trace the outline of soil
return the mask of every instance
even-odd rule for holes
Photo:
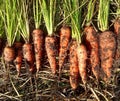
[[[79,85],[77,89],[76,90],[72,90],[70,86],[69,79],[69,63],[66,59],[66,64],[65,62],[64,67],[62,70],[62,76],[60,80],[58,78],[58,74],[54,75],[51,72],[50,65],[49,67],[48,61],[43,61],[43,65],[42,68],[37,75],[37,78],[35,74],[31,74],[29,73],[27,68],[24,67],[24,60],[23,62],[21,70],[21,74],[18,78],[17,73],[15,66],[12,64],[8,65],[10,66],[5,66],[3,59],[1,57],[0,68],[0,100],[3,101],[120,101],[120,76],[120,60],[114,63],[113,67],[114,67],[113,75],[109,83],[107,85],[104,81],[100,80],[98,83],[95,78],[92,74],[88,77],[87,86],[83,85],[81,80],[79,80]]]

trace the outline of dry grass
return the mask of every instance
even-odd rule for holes
[[[98,83],[92,75],[88,77],[88,83],[86,87],[81,83],[81,79],[79,85],[79,86],[74,92],[71,88],[69,82],[69,64],[67,61],[62,71],[62,75],[61,80],[58,79],[58,75],[52,75],[51,72],[50,68],[47,61],[42,62],[44,63],[42,69],[38,74],[36,78],[35,73],[34,75],[30,75],[27,71],[28,71],[24,66],[24,62],[21,70],[21,74],[20,77],[17,77],[17,73],[14,65],[10,65],[8,69],[6,69],[3,59],[1,57],[0,70],[0,100],[9,101],[7,100],[16,101],[119,101],[120,97],[119,98],[120,90],[120,69],[118,68],[116,69],[113,77],[110,83],[108,84],[104,83],[106,82],[101,81]]]

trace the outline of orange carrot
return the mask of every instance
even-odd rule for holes
[[[109,31],[106,31],[102,32],[99,36],[99,40],[100,52],[100,56],[101,66],[106,76],[105,78],[104,76],[104,80],[106,80],[106,78],[110,78],[111,76],[111,72],[113,63],[113,59],[115,55],[116,43],[115,37],[113,32]]]
[[[39,29],[35,29],[32,34],[33,38],[34,48],[35,53],[36,65],[37,73],[41,67],[42,54],[43,46],[43,31]]]
[[[34,63],[34,58],[32,46],[30,43],[25,43],[23,46],[23,56],[25,60],[29,66],[29,70],[32,74],[35,70]]]
[[[99,48],[98,41],[97,34],[95,30],[92,26],[88,26],[84,28],[86,29],[84,31],[85,35],[86,45],[88,51],[88,55],[90,58],[90,66],[92,69],[92,71],[98,81],[99,78],[100,71],[99,62],[99,52],[98,48],[99,50],[98,46]]]
[[[2,43],[2,38],[0,38],[0,53],[2,49],[2,45],[3,41]]]
[[[79,75],[79,71],[78,64],[77,51],[76,52],[77,45],[77,41],[76,40],[72,40],[72,43],[71,43],[69,51],[70,51],[70,60],[69,58],[70,62],[70,84],[72,88],[72,89],[76,89],[78,87],[78,83],[79,79],[78,81]]]
[[[120,19],[117,19],[114,24],[114,31],[116,35],[119,35],[120,33]]]
[[[82,44],[80,45],[78,45],[77,50],[78,62],[79,68],[79,72],[83,83],[86,84],[87,80],[87,73],[86,66],[87,62],[86,64],[87,56],[87,52],[86,47]]]
[[[47,36],[45,39],[45,47],[48,58],[49,63],[53,74],[57,73],[56,72],[56,68],[57,70],[56,65],[57,65],[56,62],[56,52],[55,39],[53,36]]]
[[[16,42],[14,46],[17,54],[16,53],[16,57],[14,61],[16,68],[16,69],[18,73],[18,77],[20,74],[21,68],[23,55],[22,52],[22,43],[20,42]]]
[[[116,60],[120,58],[120,46],[119,48],[120,44],[120,19],[117,19],[114,24],[114,31],[116,35],[117,45],[116,49],[116,53],[115,58]]]
[[[13,61],[15,57],[15,51],[13,47],[7,46],[6,46],[3,51],[3,54],[5,62],[9,62],[7,63],[13,62]]]
[[[67,50],[70,39],[71,33],[70,27],[68,26],[63,26],[60,30],[60,44],[59,57],[59,73],[61,73],[61,69],[64,63],[65,58],[67,54]]]

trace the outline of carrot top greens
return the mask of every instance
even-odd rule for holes
[[[1,0],[0,3],[0,39],[4,34],[4,20],[2,18],[2,13],[1,15],[3,8],[3,0]]]
[[[56,27],[54,25],[55,21],[54,23],[55,19],[56,7],[56,0],[38,0],[40,1],[41,9],[43,16],[44,20],[48,33],[48,35],[52,35],[54,31],[54,27]]]
[[[98,19],[98,26],[101,31],[109,30],[108,29],[108,22],[109,12],[110,0],[99,0],[100,2],[99,1],[99,6]]]
[[[88,8],[86,20],[86,25],[89,26],[91,24],[92,18],[94,14],[94,12],[95,4],[96,0],[90,0],[88,4]]]
[[[3,4],[4,8],[2,9],[0,9],[0,14],[2,19],[4,23],[6,36],[7,38],[7,42],[8,46],[12,46],[14,43],[18,30],[19,24],[20,26],[19,20],[20,22],[20,13],[18,13],[19,11],[19,9],[16,9],[18,6],[19,5],[18,0],[10,0],[12,1],[8,0],[4,0],[6,1],[3,1]]]
[[[24,39],[26,43],[28,43],[30,39],[30,35],[29,22],[28,15],[28,11],[29,1],[27,4],[27,0],[22,0],[24,1],[19,1],[21,5],[20,8],[22,11],[20,22],[20,31],[21,35]]]
[[[40,1],[38,0],[33,0],[33,11],[34,15],[35,27],[38,28],[40,27],[42,15],[40,5]]]

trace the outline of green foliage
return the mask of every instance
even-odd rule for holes
[[[22,0],[24,1],[19,1],[20,5],[20,9],[22,10],[21,16],[19,17],[21,17],[20,20],[20,28],[19,26],[20,30],[20,33],[21,35],[24,39],[26,43],[28,43],[30,39],[30,33],[29,24],[28,11],[28,7],[29,3],[27,3],[27,0]]]
[[[4,0],[6,1],[3,1],[3,6],[5,6],[1,9],[0,10],[0,14],[3,21],[4,22],[5,30],[6,35],[7,39],[8,46],[12,46],[15,40],[18,30],[20,17],[19,18],[20,14],[18,13],[18,9],[16,9],[18,6],[18,0],[10,0],[12,1],[8,0]]]
[[[99,5],[98,19],[98,26],[101,31],[109,30],[108,29],[108,23],[109,11],[110,7],[109,9],[110,4],[110,0],[100,0]]]
[[[95,4],[96,0],[90,0],[88,4],[88,8],[86,20],[86,25],[90,26],[89,25],[91,24],[92,18],[94,14],[94,12]]]
[[[117,18],[120,18],[120,0],[115,0],[116,2],[117,9],[116,14],[117,12]]]
[[[38,28],[39,28],[39,27],[41,23],[42,13],[41,14],[40,1],[38,0],[33,0],[33,11],[34,15],[35,27]]]
[[[81,29],[82,25],[81,24],[82,20],[81,11],[83,6],[86,2],[83,0],[81,2],[78,0],[70,0],[72,1],[68,0],[65,0],[66,10],[67,13],[68,11],[68,15],[66,16],[70,16],[71,23],[72,33],[72,38],[74,38],[79,42],[81,43]]]
[[[55,25],[54,26],[55,21],[54,23],[55,19],[56,7],[56,0],[39,0],[41,5],[41,9],[45,23],[47,30],[49,35],[52,35],[53,34]]]

